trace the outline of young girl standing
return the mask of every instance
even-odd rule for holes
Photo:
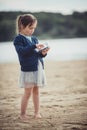
[[[38,39],[31,34],[33,34],[35,29],[37,25],[37,20],[33,15],[29,14],[26,14],[18,16],[17,20],[17,24],[18,34],[15,38],[14,40],[14,44],[16,51],[17,52],[20,65],[21,69],[20,76],[20,87],[24,88],[24,92],[21,103],[21,109],[20,118],[23,120],[29,119],[28,118],[27,114],[26,116],[26,111],[29,99],[32,93],[34,106],[35,111],[34,116],[36,118],[41,118],[40,111],[39,94],[39,87],[43,87],[44,86],[46,81],[45,80],[44,68],[43,57],[45,57],[46,56],[49,49],[50,48],[40,51],[38,51],[44,47],[44,44],[39,44]]]

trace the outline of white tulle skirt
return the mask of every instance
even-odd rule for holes
[[[38,71],[28,72],[24,72],[22,71],[20,72],[19,85],[21,88],[30,87],[36,86],[39,87],[44,87],[46,84],[46,79],[44,69],[43,70],[42,65],[40,61],[38,59]]]

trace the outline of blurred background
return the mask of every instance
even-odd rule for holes
[[[48,42],[49,46],[52,48],[47,58],[49,59],[56,60],[68,60],[87,59],[87,1],[85,0],[43,0],[45,1],[37,0],[11,0],[0,0],[0,62],[6,62],[17,61],[17,57],[12,43],[13,43],[14,38],[16,35],[16,19],[18,15],[28,13],[35,15],[38,20],[38,25],[36,30],[35,31],[34,35],[36,35],[40,41],[41,42]]]
[[[0,93],[0,130],[87,130],[87,0],[0,0]],[[17,16],[26,13],[30,13],[36,16],[38,20],[38,25],[35,31],[34,35],[36,35],[40,43],[47,43],[51,48],[47,55],[45,59],[44,57],[45,63],[45,69],[47,82],[47,86],[43,89],[40,90],[41,109],[40,114],[41,112],[42,119],[36,121],[33,117],[33,105],[30,99],[28,113],[29,116],[29,121],[21,121],[19,118],[20,105],[21,97],[23,94],[24,89],[19,89],[19,84],[20,66],[18,62],[18,56],[17,56],[13,42],[16,35],[16,20]]]

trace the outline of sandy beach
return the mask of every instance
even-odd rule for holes
[[[0,130],[87,130],[87,60],[84,60],[80,61],[60,61],[62,62],[56,61],[45,61],[45,71],[47,79],[47,86],[43,88],[40,89],[40,93],[41,111],[42,119],[37,120],[33,118],[34,106],[33,108],[32,97],[28,105],[27,112],[30,118],[28,122],[24,122],[19,119],[21,98],[23,93],[23,89],[18,87],[19,68],[19,64],[15,63],[6,63],[0,64]]]

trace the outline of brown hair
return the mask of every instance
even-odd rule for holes
[[[25,15],[20,15],[17,17],[16,24],[16,30],[18,34],[21,30],[22,29],[26,27],[28,24],[30,26],[37,21],[36,17],[30,14],[23,14]]]

